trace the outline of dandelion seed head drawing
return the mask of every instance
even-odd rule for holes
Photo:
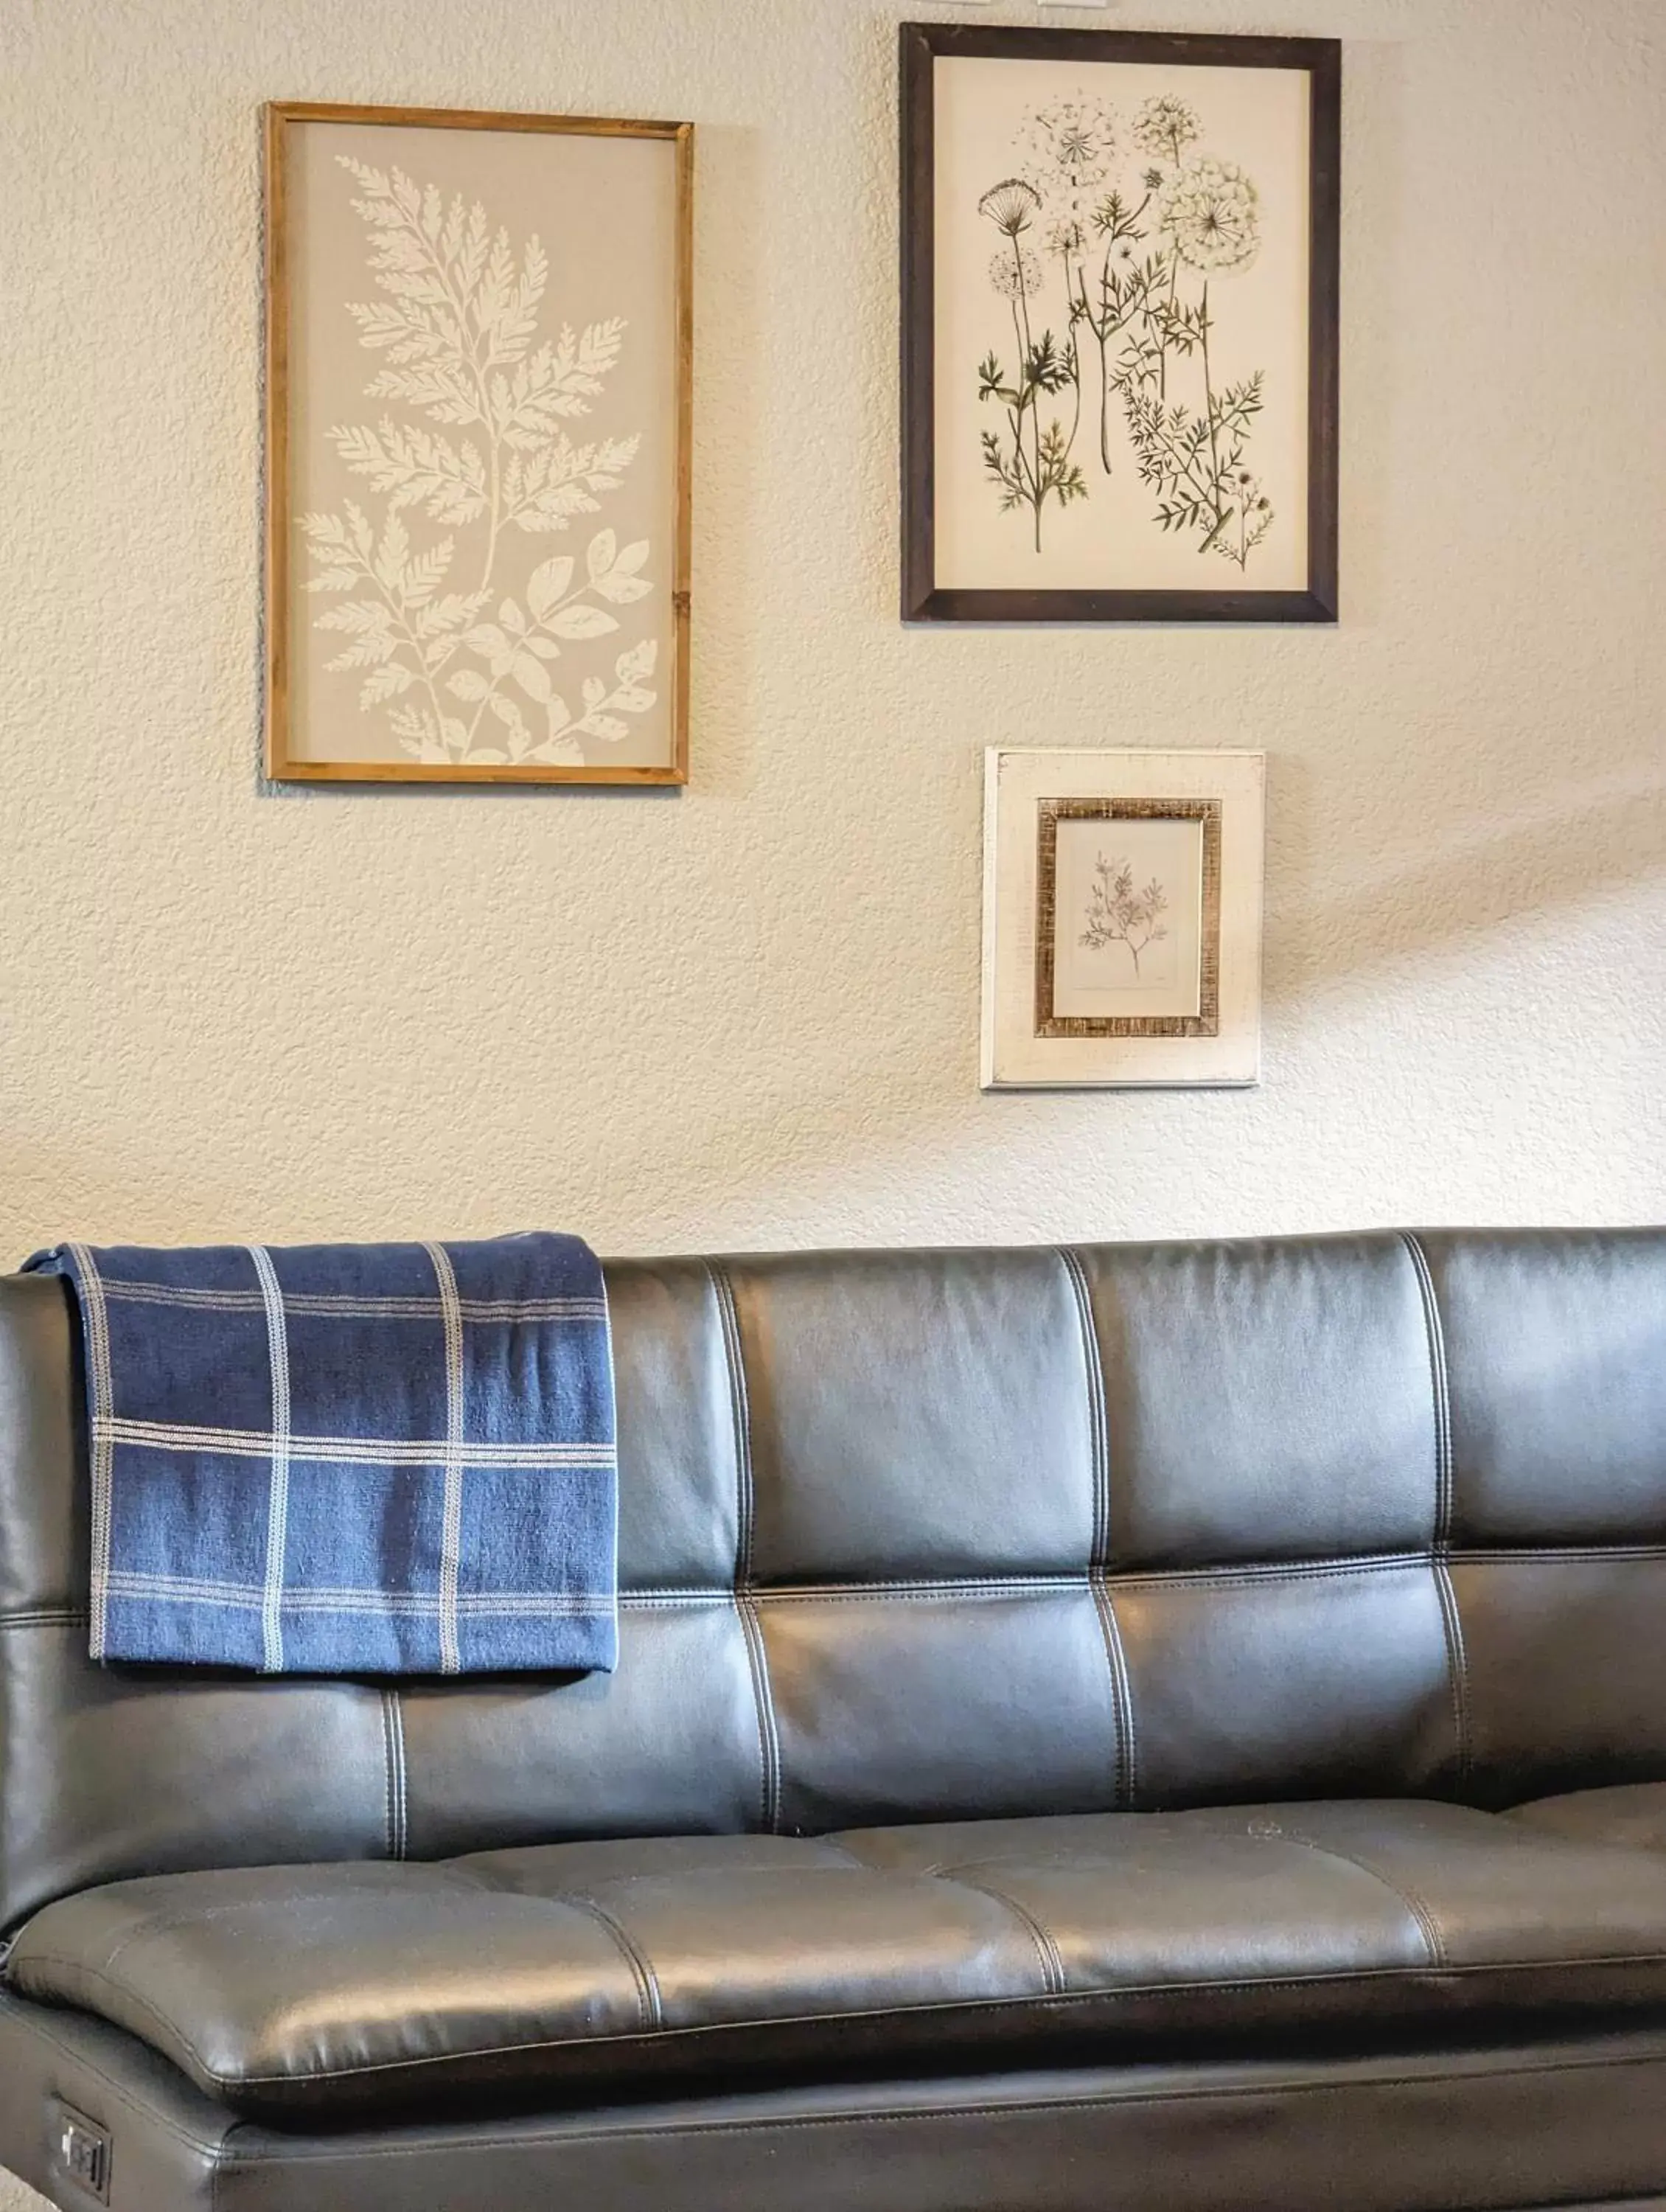
[[[993,289],[1002,296],[1015,301],[1039,292],[1045,280],[1040,258],[1029,247],[1007,247],[997,250],[990,263],[990,280]]]
[[[1148,155],[1165,156],[1178,163],[1185,147],[1197,141],[1202,128],[1196,112],[1186,101],[1172,95],[1159,95],[1145,100],[1133,125],[1132,137],[1136,149]]]
[[[1037,111],[1021,131],[1018,142],[1027,160],[1030,173],[1040,189],[1077,192],[1095,187],[1109,175],[1117,154],[1116,127],[1112,112],[1094,99],[1067,99]]]
[[[1163,191],[1159,210],[1159,224],[1181,260],[1195,270],[1211,274],[1232,273],[1249,267],[1259,246],[1259,205],[1257,190],[1238,164],[1203,155],[1187,161]]]

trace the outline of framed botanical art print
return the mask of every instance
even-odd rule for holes
[[[992,748],[986,753],[983,1079],[984,1088],[1109,1085],[1250,1085],[1258,1079],[1264,755],[1248,751],[1125,751]]]
[[[1326,622],[1336,619],[1340,46],[1333,40],[908,23],[901,27],[903,616],[906,620]]]
[[[353,781],[669,784],[687,780],[692,125],[287,103],[267,109],[267,763],[274,779]]]

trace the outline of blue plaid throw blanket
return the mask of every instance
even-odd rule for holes
[[[91,1654],[97,1659],[239,1666],[272,1673],[437,1674],[508,1669],[611,1669],[615,1662],[616,1508],[614,1402],[607,1305],[598,1261],[577,1238],[531,1233],[475,1243],[177,1249],[62,1246],[25,1264],[68,1276],[79,1298],[86,1348],[92,1484]]]

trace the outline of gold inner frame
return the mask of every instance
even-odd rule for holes
[[[1221,868],[1222,803],[1219,799],[1106,798],[1046,799],[1038,801],[1038,859],[1035,963],[1035,1036],[1043,1038],[1189,1038],[1217,1036],[1220,1032]],[[1202,822],[1203,841],[1199,959],[1199,1011],[1196,1015],[1062,1017],[1053,1013],[1056,963],[1057,824],[1060,820],[1180,820]]]

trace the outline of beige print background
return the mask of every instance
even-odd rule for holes
[[[1188,820],[1063,819],[1057,824],[1055,976],[1053,1009],[1057,1017],[1195,1015],[1199,1012],[1203,825]],[[1101,855],[1112,863],[1127,861],[1137,895],[1154,879],[1160,884],[1168,903],[1160,921],[1164,933],[1141,951],[1138,969],[1121,944],[1089,947],[1081,943],[1092,906],[1096,863]]]
[[[938,57],[935,64],[936,413],[936,583],[941,587],[1304,589],[1306,584],[1307,207],[1310,82],[1305,72]],[[997,402],[978,400],[977,366],[991,347],[1010,371],[1015,351],[1010,306],[991,286],[991,258],[1004,241],[978,206],[984,191],[1027,167],[1022,132],[1039,108],[1086,95],[1114,110],[1120,152],[1110,182],[1138,199],[1150,158],[1132,147],[1131,126],[1148,98],[1173,94],[1196,111],[1203,132],[1187,155],[1213,155],[1245,169],[1260,197],[1260,248],[1252,264],[1210,281],[1211,363],[1216,388],[1264,369],[1267,397],[1249,441],[1249,460],[1277,510],[1273,528],[1242,570],[1186,531],[1166,534],[1153,520],[1155,497],[1141,481],[1116,394],[1111,398],[1111,478],[1102,473],[1097,446],[1097,349],[1085,335],[1082,418],[1073,453],[1087,476],[1087,498],[1045,504],[1038,555],[1027,508],[1000,512],[1000,490],[981,462],[980,434],[1003,427]],[[1021,242],[1038,253],[1045,276],[1044,305],[1031,308],[1034,337],[1048,325],[1062,344],[1069,333],[1058,261],[1045,251],[1045,214]],[[1069,392],[1041,398],[1042,424],[1061,414],[1068,430],[1075,402]],[[1161,243],[1154,229],[1137,250],[1143,258]],[[1182,396],[1196,404],[1190,367]]]
[[[561,532],[502,531],[482,623],[493,622],[508,593],[525,613],[527,579],[551,556],[573,556],[582,581],[590,544],[605,529],[621,548],[646,538],[648,594],[622,605],[589,597],[620,625],[590,640],[562,641],[547,675],[578,722],[585,678],[615,684],[618,655],[644,639],[657,641],[651,708],[613,715],[628,736],[583,740],[586,765],[663,764],[672,757],[671,684],[675,369],[674,344],[675,143],[662,139],[310,122],[290,125],[292,280],[290,422],[291,518],[356,502],[381,530],[388,501],[340,458],[329,434],[336,425],[391,423],[483,446],[481,428],[435,422],[420,406],[365,393],[390,355],[365,348],[348,303],[385,301],[369,261],[372,231],[353,206],[365,190],[338,158],[345,155],[385,173],[396,166],[421,186],[483,204],[491,233],[506,228],[518,265],[536,234],[550,264],[530,352],[562,332],[624,318],[622,347],[585,410],[560,420],[574,446],[639,435],[639,447],[614,489],[595,492],[596,512],[574,514]],[[360,708],[365,669],[329,670],[349,639],[314,625],[342,597],[301,588],[319,567],[298,526],[290,533],[293,749],[298,757],[328,761],[401,759],[387,705]],[[450,536],[457,550],[441,592],[473,591],[479,580],[489,525],[435,520],[415,503],[400,511],[415,557]],[[464,651],[450,662],[438,685],[448,713],[473,720],[476,703],[451,702],[445,675],[487,665]],[[548,714],[511,680],[505,687],[537,738],[545,736]],[[503,744],[503,727],[482,715],[478,744]],[[415,689],[391,702],[397,707],[424,702]]]

